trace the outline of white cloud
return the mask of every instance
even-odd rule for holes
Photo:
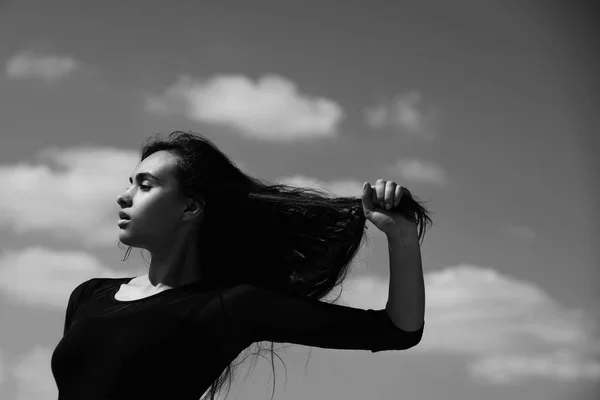
[[[434,337],[424,346],[436,350],[459,351],[476,354],[487,354],[487,352],[528,350],[533,346],[547,348],[588,345],[592,327],[580,310],[568,310],[562,307],[535,284],[519,281],[502,275],[491,269],[466,265],[462,265],[427,275],[428,297],[428,308],[429,330]]]
[[[275,75],[266,75],[258,79],[256,83],[246,76],[240,75],[228,75],[216,76],[209,79],[194,78],[184,74],[160,96],[152,96],[147,100],[146,109],[151,112],[181,114],[194,121],[223,125],[233,127],[246,136],[265,141],[288,141],[308,139],[330,138],[335,136],[337,126],[344,114],[342,108],[334,101],[326,98],[310,96],[299,92],[296,84],[285,78]]]
[[[417,159],[404,159],[398,161],[387,169],[387,172],[393,176],[398,176],[409,182],[420,182],[434,184],[444,184],[448,183],[448,176],[443,168],[433,163]]]
[[[3,189],[0,193],[0,226],[12,228],[16,233],[21,235],[37,231],[49,232],[56,238],[67,241],[77,240],[87,246],[116,246],[118,240],[117,213],[119,209],[116,199],[129,186],[128,177],[140,159],[137,152],[114,149],[99,149],[81,148],[64,150],[51,148],[42,151],[38,156],[40,163],[35,164],[21,163],[14,165],[0,166],[0,181],[4,182]],[[56,167],[51,169],[47,163]]]
[[[327,182],[317,179],[298,174],[293,176],[279,178],[276,182],[302,187],[309,187],[324,190],[335,196],[361,197],[362,193],[362,183],[352,179],[344,179]]]
[[[38,55],[30,51],[21,51],[12,56],[8,61],[6,65],[6,75],[10,78],[19,79],[32,78],[36,78],[48,81],[54,81],[64,77],[77,69],[79,65],[73,58],[66,56]]]
[[[596,323],[581,310],[570,310],[563,307],[533,283],[521,281],[502,275],[492,269],[466,265],[461,265],[425,274],[426,296],[426,327],[421,343],[408,351],[417,353],[450,354],[465,355],[470,358],[469,370],[474,377],[494,383],[507,383],[533,377],[571,381],[582,379],[600,379],[600,343],[595,335]],[[370,276],[350,276],[345,283],[341,298],[343,304],[364,308],[383,309],[387,300],[389,282]]]
[[[428,126],[430,122],[431,117],[427,116],[420,110],[419,106],[422,101],[422,95],[418,92],[412,91],[407,93],[397,95],[394,99],[388,103],[371,106],[364,108],[364,115],[365,121],[369,127],[377,129],[386,128],[390,127],[400,129],[414,135],[429,139],[435,136]]]
[[[32,247],[17,251],[6,251],[0,254],[0,291],[8,296],[11,302],[32,306],[64,309],[68,302],[69,295],[79,284],[92,278],[130,276],[126,271],[114,272],[104,265],[95,257],[83,251],[61,251],[40,247]],[[119,263],[122,256],[115,249],[115,261]]]
[[[12,372],[13,377],[17,385],[17,390],[15,400],[45,400],[58,398],[58,389],[51,370],[51,362],[52,350],[41,346],[35,346],[31,351],[20,358],[16,362]]]
[[[593,360],[586,360],[584,356],[569,350],[560,350],[552,353],[537,355],[505,354],[487,357],[470,365],[470,370],[473,375],[496,384],[504,384],[527,378],[544,378],[567,382],[582,379],[591,379],[596,380],[600,379],[600,363]]]

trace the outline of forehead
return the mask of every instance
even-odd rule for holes
[[[152,154],[139,163],[138,164],[135,169],[132,176],[140,172],[148,172],[162,179],[167,179],[173,177],[172,171],[176,160],[175,156],[168,152],[164,151],[159,151]]]

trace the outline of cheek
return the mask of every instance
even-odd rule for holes
[[[177,223],[177,218],[174,206],[169,202],[164,199],[156,199],[156,201],[149,202],[145,208],[144,217],[145,223],[154,226],[159,230],[163,230],[168,229]]]

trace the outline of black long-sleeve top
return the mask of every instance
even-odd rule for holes
[[[423,331],[407,332],[396,327],[384,310],[366,310],[328,303],[298,295],[282,294],[247,284],[224,288],[208,288],[200,281],[167,290],[145,298],[129,301],[115,300],[115,295],[121,286],[134,278],[94,278],[80,284],[71,293],[67,307],[63,336],[52,354],[51,367],[59,392],[59,400],[85,400],[151,399],[198,400],[225,368],[242,351],[254,342],[269,341],[338,349],[361,349],[373,352],[408,349],[420,341]]]

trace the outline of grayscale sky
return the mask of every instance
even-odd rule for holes
[[[596,398],[600,380],[598,209],[598,87],[592,11],[541,1],[316,1],[0,0],[0,398],[10,400],[57,399],[57,389],[50,370],[50,355],[61,338],[68,295],[79,283],[94,277],[130,277],[145,274],[145,261],[136,250],[122,263],[123,251],[117,247],[117,197],[125,190],[142,142],[150,135],[178,130],[199,132],[212,140],[247,173],[267,180],[323,188],[339,195],[359,197],[362,183],[382,178],[405,186],[432,211],[433,224],[422,247],[427,296],[426,326],[422,343],[407,351],[377,353],[311,348],[293,345],[279,352],[288,370],[276,359],[276,400],[341,399],[551,400]],[[370,247],[360,249],[340,303],[362,308],[385,308],[389,273],[386,237],[369,225]],[[257,400],[271,397],[271,362],[259,358],[251,375],[234,383],[229,399]]]

